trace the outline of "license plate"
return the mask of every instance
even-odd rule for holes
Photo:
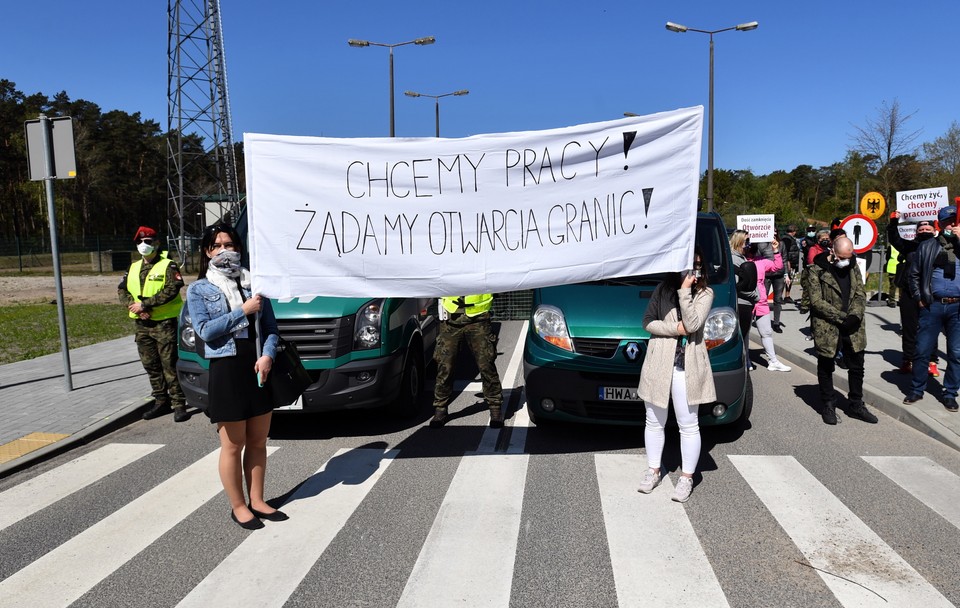
[[[622,401],[643,402],[637,393],[637,388],[633,387],[599,387],[599,399],[606,401]]]
[[[303,409],[303,399],[302,394],[296,401],[291,404],[284,406],[275,407],[274,410],[285,410],[290,411]]]

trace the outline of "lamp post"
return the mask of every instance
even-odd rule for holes
[[[757,21],[753,21],[726,28],[715,30],[707,30],[697,29],[670,22],[666,22],[666,28],[672,32],[683,33],[690,31],[704,33],[710,36],[709,88],[708,115],[709,115],[708,148],[707,196],[708,212],[713,212],[713,148],[714,116],[714,47],[713,34],[731,30],[744,31],[755,30],[759,25]]]
[[[440,98],[450,96],[463,96],[469,94],[469,90],[464,89],[439,95],[434,95],[419,93],[411,91],[406,91],[405,94],[410,97],[427,97],[435,99],[435,123],[436,137],[440,138],[439,100]]]
[[[390,137],[395,137],[395,121],[394,98],[394,61],[393,50],[395,47],[413,44],[422,46],[432,44],[436,41],[434,36],[418,38],[414,40],[404,42],[389,44],[374,42],[365,40],[351,39],[347,41],[350,46],[355,47],[382,46],[389,49],[389,61],[390,111]]]

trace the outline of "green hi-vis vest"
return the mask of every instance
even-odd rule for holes
[[[464,296],[464,309],[467,316],[471,317],[479,315],[489,311],[492,305],[493,298],[493,294],[476,294]],[[450,313],[456,312],[459,307],[457,302],[461,296],[449,296],[441,298],[441,303],[444,309]]]
[[[146,283],[141,289],[140,280],[140,274],[143,262],[142,258],[132,264],[128,272],[127,281],[127,289],[136,302],[154,296],[164,288],[167,268],[171,262],[163,252],[161,258],[150,270],[146,278]],[[173,300],[151,309],[151,320],[158,321],[177,317],[182,307],[182,300],[179,293]],[[129,316],[135,319],[139,316],[131,312]]]
[[[890,248],[891,252],[890,257],[887,262],[886,271],[889,274],[895,274],[899,261],[898,257],[900,253],[891,244]]]

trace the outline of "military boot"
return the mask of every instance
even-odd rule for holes
[[[187,410],[185,406],[173,407],[174,419],[175,422],[183,422],[189,420],[191,416]]]
[[[143,413],[142,418],[144,420],[151,420],[170,413],[172,412],[170,405],[165,403],[161,404],[155,402],[155,405]]]
[[[440,428],[444,426],[447,421],[448,416],[448,412],[446,407],[435,407],[434,415],[429,424],[430,428]]]
[[[835,410],[835,404],[832,400],[823,404],[821,411],[823,422],[829,425],[834,425],[838,424],[839,420],[836,415]]]
[[[504,425],[504,417],[502,405],[489,405],[490,417],[489,428],[502,428]]]

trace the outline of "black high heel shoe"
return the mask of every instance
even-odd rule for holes
[[[256,510],[251,506],[248,505],[249,510],[253,513],[255,517],[267,520],[273,522],[279,522],[288,520],[289,516],[279,510],[272,513],[264,513]]]
[[[254,511],[254,518],[248,521],[244,522],[239,521],[232,509],[230,515],[232,520],[245,530],[256,530],[261,529],[265,527],[263,523],[257,517],[257,515]]]

